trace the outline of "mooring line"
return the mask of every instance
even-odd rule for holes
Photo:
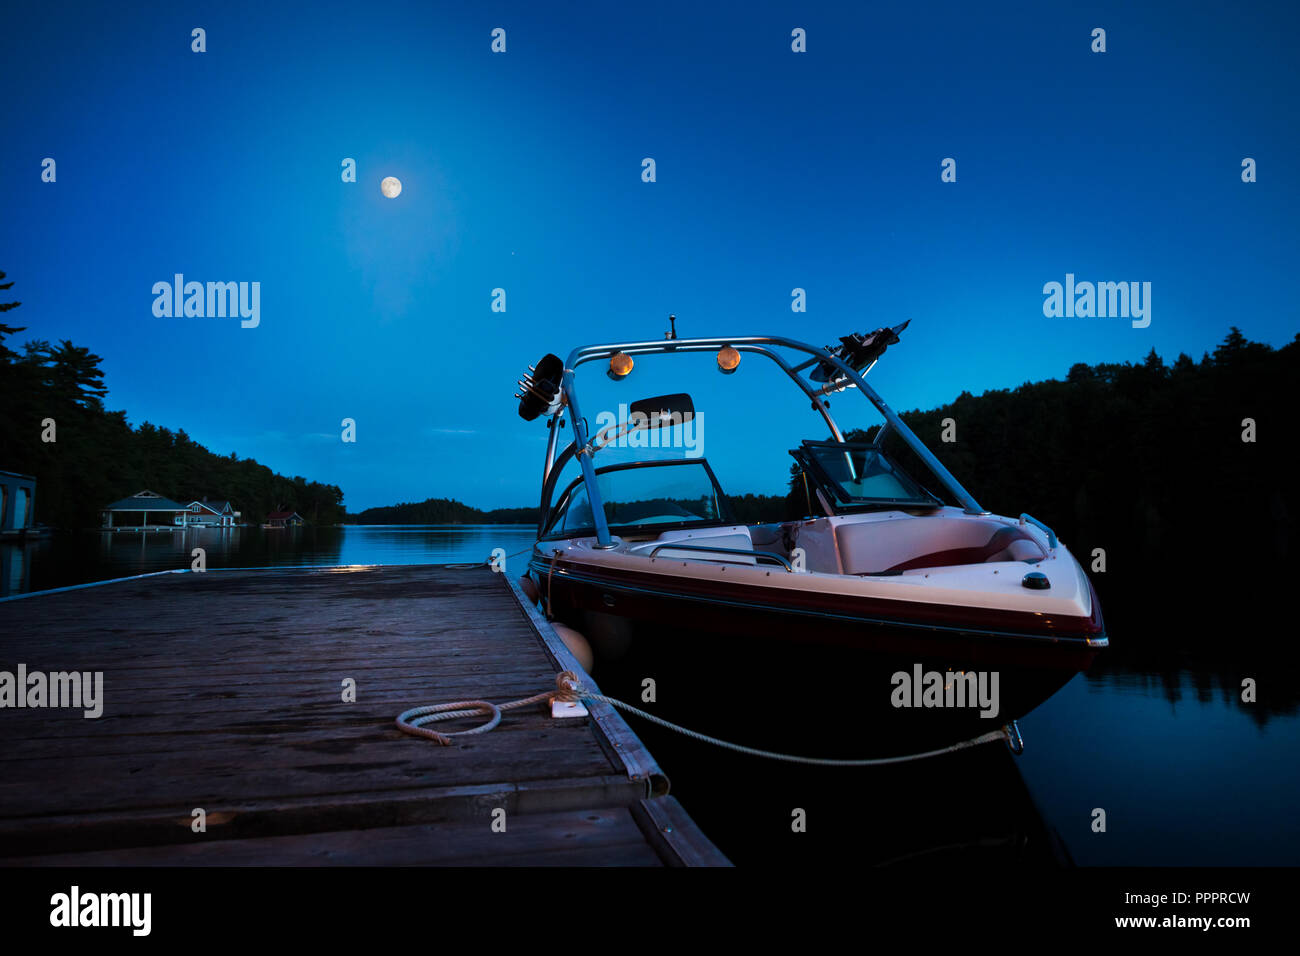
[[[552,579],[557,561],[561,554],[561,550],[555,549],[553,553],[547,575],[546,616],[547,621],[553,621],[552,606]]]
[[[845,759],[810,757],[765,750],[727,741],[689,729],[617,699],[585,689],[574,671],[564,671],[556,676],[556,690],[498,705],[482,700],[465,700],[408,709],[396,718],[396,726],[404,733],[425,737],[446,746],[452,745],[452,737],[485,733],[497,727],[504,711],[552,700],[602,702],[699,741],[747,755],[799,764],[838,767],[863,767],[896,764],[934,757],[1003,740],[1017,753],[1022,746],[1018,730],[1013,723],[970,739],[924,752],[880,758]],[[476,715],[489,716],[485,724],[465,731],[441,733],[428,728],[424,724]]]
[[[599,700],[694,739],[740,753],[779,761],[810,765],[841,767],[863,767],[893,764],[913,761],[950,753],[1001,740],[1011,743],[1012,733],[1006,726],[971,739],[928,751],[912,754],[881,758],[846,759],[809,757],[770,751],[722,740],[678,725],[626,703],[604,695],[587,693],[582,695],[582,700]]]

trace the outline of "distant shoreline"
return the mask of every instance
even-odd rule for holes
[[[529,522],[380,522],[344,522],[333,525],[329,527],[401,527],[424,528],[453,528],[462,527],[466,528],[483,527],[534,528],[536,523]]]

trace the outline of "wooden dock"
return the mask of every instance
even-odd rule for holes
[[[589,718],[555,720],[539,709],[507,711],[499,728],[446,746],[398,732],[393,718],[409,707],[462,699],[515,700],[553,688],[558,670],[579,668],[552,630],[506,576],[481,568],[414,566],[300,571],[217,571],[170,574],[0,603],[0,672],[103,672],[103,716],[88,720],[80,709],[0,709],[0,865],[728,865],[668,792],[668,780],[630,728],[609,705],[594,704]],[[344,680],[355,680],[356,702],[344,702]],[[206,815],[206,832],[194,832],[195,809]],[[474,720],[438,729],[467,729]]]

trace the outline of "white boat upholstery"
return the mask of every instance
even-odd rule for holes
[[[794,546],[803,551],[805,571],[838,574],[843,573],[836,545],[836,531],[828,518],[818,518],[794,524],[792,528]]]
[[[844,574],[855,574],[1000,561],[1040,559],[1046,554],[1028,532],[999,521],[937,516],[910,517],[840,524],[836,529],[838,549]]]
[[[627,549],[629,553],[648,555],[656,548],[668,542],[675,541],[693,548],[711,546],[746,551],[754,551],[749,529],[741,525],[732,527],[667,531],[661,534],[657,540],[640,543]],[[689,561],[723,562],[737,564],[757,564],[757,559],[751,556],[730,554],[725,552],[708,553],[691,550],[677,550],[665,547],[655,556],[661,558],[671,558]]]

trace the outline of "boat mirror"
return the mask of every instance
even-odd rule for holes
[[[639,400],[629,406],[629,418],[634,421],[639,420],[637,416],[643,416],[646,423],[644,427],[651,429],[675,425],[693,420],[695,412],[692,400],[688,394],[682,392],[658,397]]]

